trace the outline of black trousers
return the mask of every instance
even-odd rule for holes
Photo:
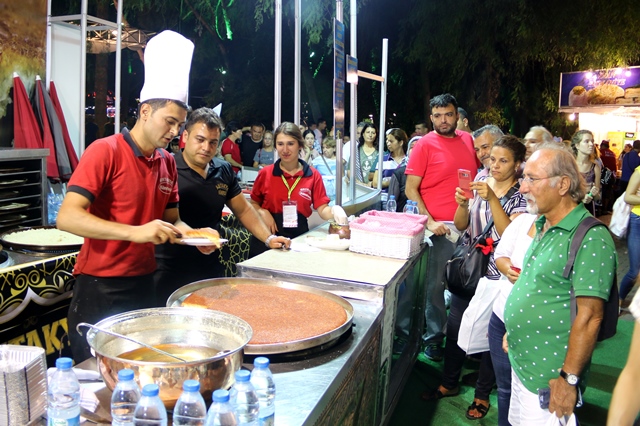
[[[155,291],[151,274],[134,277],[97,277],[86,275],[80,275],[76,277],[72,299],[67,317],[68,331],[73,358],[77,364],[91,357],[90,347],[86,340],[86,328],[82,329],[82,337],[76,330],[77,324],[84,322],[95,324],[101,320],[114,315],[133,310],[155,307],[156,303]]]
[[[446,333],[446,341],[444,351],[444,368],[442,381],[442,385],[447,389],[453,389],[458,386],[461,373],[466,358],[466,354],[458,345],[458,334],[463,314],[470,302],[457,296],[452,294],[451,300],[450,311],[447,322]],[[483,400],[488,400],[493,386],[495,382],[495,376],[489,351],[482,353],[481,362],[478,379],[476,383],[475,398]]]
[[[224,268],[217,259],[217,252],[209,256],[199,256],[194,263],[186,259],[172,259],[172,260],[156,258],[157,264],[157,269],[153,275],[153,279],[156,295],[156,302],[157,306],[166,306],[167,300],[173,292],[187,284],[202,280],[215,278],[224,277]]]

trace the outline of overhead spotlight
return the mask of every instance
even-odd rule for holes
[[[571,113],[568,118],[570,121],[574,121],[576,119],[576,115],[575,113]]]
[[[626,70],[625,75],[627,77],[631,77],[631,73],[632,74],[630,70]]]

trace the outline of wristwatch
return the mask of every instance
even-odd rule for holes
[[[561,369],[559,373],[560,375],[569,385],[573,386],[577,386],[579,383],[580,379],[577,375],[569,373],[567,373],[563,370]]]

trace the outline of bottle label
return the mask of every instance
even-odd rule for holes
[[[67,419],[57,419],[49,418],[48,421],[48,426],[79,426],[80,424],[80,418],[81,417],[77,416],[76,417]]]
[[[262,418],[259,419],[259,425],[262,426],[274,426],[274,414],[270,415],[270,416]]]

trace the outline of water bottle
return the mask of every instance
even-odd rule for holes
[[[53,374],[48,387],[48,406],[47,410],[48,422],[48,426],[75,426],[80,424],[80,388],[78,380],[72,369],[72,359],[67,357],[63,357],[56,360],[56,370]]]
[[[250,382],[251,374],[248,370],[240,370],[235,373],[235,380],[236,382],[230,391],[230,401],[236,412],[238,418],[239,426],[258,426],[258,422],[259,402],[257,394],[254,387]]]
[[[200,383],[196,380],[186,380],[183,384],[183,391],[174,408],[173,413],[173,426],[204,426],[207,414],[207,410],[205,402],[200,392]]]
[[[407,201],[403,209],[403,213],[411,214],[412,212],[412,200],[407,200]]]
[[[391,212],[396,212],[397,207],[397,203],[394,195],[389,195],[389,199],[388,199],[386,207],[386,211]]]
[[[382,192],[381,195],[381,210],[383,211],[387,211],[388,193],[386,192]]]
[[[146,384],[142,390],[142,396],[136,406],[134,414],[134,426],[167,426],[167,414],[165,406],[159,396],[159,387],[155,384]]]
[[[257,393],[259,401],[259,413],[258,417],[260,426],[273,426],[274,422],[275,404],[275,395],[276,391],[272,373],[269,368],[269,359],[265,357],[259,357],[254,360],[254,368],[251,374],[251,381]]]
[[[233,408],[229,401],[229,392],[222,389],[220,389],[213,392],[212,400],[213,399],[211,407],[209,409],[206,420],[206,426],[237,426],[238,424],[237,417]]]
[[[420,214],[419,211],[419,209],[417,201],[412,201],[412,209],[411,213],[414,214]]]
[[[130,369],[123,369],[118,372],[118,382],[113,392],[111,400],[111,413],[113,421],[111,425],[118,426],[134,426],[134,412],[137,404],[141,397],[140,389],[134,379],[134,372]]]

